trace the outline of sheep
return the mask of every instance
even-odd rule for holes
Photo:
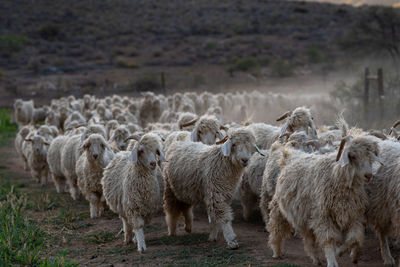
[[[122,125],[119,125],[115,130],[110,132],[111,138],[110,136],[109,143],[111,144],[111,148],[115,150],[113,151],[121,151],[126,150],[127,144],[126,139],[130,136],[130,132],[126,126]]]
[[[22,149],[22,144],[24,141],[27,135],[30,133],[31,129],[29,126],[23,126],[18,132],[14,142],[15,148],[17,152],[18,155],[23,159],[24,165],[24,170],[28,170],[28,164],[27,159],[24,155]]]
[[[279,121],[286,119],[285,124],[281,127],[277,127],[269,125],[262,123],[257,123],[247,126],[248,129],[252,130],[257,141],[257,145],[262,149],[268,149],[278,138],[286,133],[286,132],[290,134],[296,131],[304,130],[313,138],[317,138],[317,134],[313,119],[310,112],[307,108],[303,107],[299,107],[294,110],[287,112],[276,120]],[[308,133],[308,128],[311,128],[311,133],[312,134]]]
[[[32,123],[34,124],[45,121],[47,112],[49,108],[47,106],[43,106],[45,107],[35,108],[33,109],[32,118]]]
[[[367,216],[368,224],[374,231],[380,242],[381,253],[384,264],[394,266],[395,262],[394,258],[391,255],[388,242],[388,237],[400,238],[399,221],[400,215],[398,205],[400,200],[399,163],[398,155],[400,157],[400,143],[393,140],[380,141],[381,156],[384,165],[379,168],[371,181],[367,186],[367,188],[369,203],[367,211]]]
[[[193,205],[203,202],[205,204],[211,225],[211,232],[208,240],[216,240],[218,235],[219,228],[221,227],[223,232],[224,237],[230,249],[235,249],[239,247],[236,237],[231,224],[233,217],[230,204],[244,167],[247,165],[252,153],[259,149],[255,144],[255,139],[251,132],[247,130],[238,128],[228,132],[228,136],[224,139],[225,143],[221,146],[217,145],[210,146],[196,142],[177,142],[173,143],[167,152],[167,160],[163,167],[164,183],[164,210],[166,214],[166,220],[168,227],[169,235],[175,235],[177,222],[180,216],[183,215],[185,219],[185,231],[191,233],[193,217],[192,211]]]
[[[267,224],[269,219],[269,204],[275,192],[276,182],[281,170],[279,163],[280,159],[282,156],[282,151],[281,147],[284,146],[287,150],[291,149],[291,153],[296,153],[297,151],[301,151],[309,153],[314,152],[310,144],[314,144],[314,140],[311,140],[309,136],[303,131],[292,133],[285,144],[277,141],[272,145],[269,151],[269,156],[264,166],[261,182],[253,182],[252,190],[253,194],[259,192],[261,193],[257,195],[260,199],[259,205],[265,224]],[[247,209],[243,208],[243,214],[244,218],[248,217],[252,207],[254,207],[254,203],[249,196],[248,201],[244,203]],[[249,194],[247,189],[243,194]],[[261,191],[254,191],[259,187]]]
[[[35,181],[40,182],[42,186],[47,185],[48,171],[48,167],[46,159],[48,148],[50,144],[44,137],[38,135],[34,135],[33,137],[25,139],[26,142],[31,142],[30,149],[27,156],[30,169],[31,169],[31,174]]]
[[[270,219],[267,226],[269,234],[269,244],[273,251],[273,258],[281,257],[283,240],[290,234],[292,228],[303,237],[305,250],[315,264],[320,262],[316,254],[318,245],[323,248],[327,262],[327,267],[339,267],[335,256],[344,252],[348,248],[352,249],[350,255],[353,263],[356,263],[359,255],[359,250],[364,238],[364,225],[366,221],[365,214],[367,203],[367,196],[364,184],[372,178],[372,166],[375,161],[380,161],[378,143],[370,137],[359,136],[354,138],[347,137],[342,140],[338,154],[317,155],[304,153],[291,154],[287,151],[283,150],[281,161],[282,170],[277,182],[275,193],[270,204]],[[337,248],[339,244],[343,245]]]
[[[82,194],[90,204],[90,217],[94,218],[102,215],[106,203],[102,193],[102,187],[100,183],[103,174],[103,170],[113,158],[114,154],[106,142],[103,135],[97,134],[92,134],[84,141],[80,148],[82,153],[77,161],[75,169],[78,180],[78,186]]]
[[[47,162],[51,176],[51,177],[56,188],[57,193],[61,193],[66,191],[66,177],[65,177],[61,167],[61,155],[64,146],[68,140],[68,136],[61,135],[55,138],[51,143],[48,150],[47,157]]]
[[[49,111],[48,111],[46,116],[45,123],[47,125],[51,126],[51,125],[55,126],[60,129],[61,129],[60,119],[60,115],[55,111],[51,110]]]
[[[81,152],[79,148],[84,141],[92,134],[96,133],[101,135],[105,138],[106,134],[103,126],[91,125],[81,134],[74,135],[68,138],[62,148],[61,153],[61,171],[67,182],[71,196],[75,200],[77,200],[80,194],[80,192],[77,183],[77,176],[75,168],[76,164]]]
[[[169,134],[165,141],[164,146],[165,152],[174,141],[182,141],[189,140],[193,142],[201,142],[205,144],[210,145],[214,144],[218,138],[223,140],[223,135],[220,130],[222,126],[220,124],[216,117],[208,115],[204,115],[198,119],[195,119],[183,125],[185,128],[194,124],[194,128],[191,133],[184,131],[176,131]]]
[[[34,105],[33,100],[27,101],[22,101],[21,99],[17,99],[14,104],[14,118],[20,128],[25,125],[29,124],[32,120]]]
[[[67,129],[70,125],[72,121],[77,121],[80,125],[85,124],[86,124],[86,120],[85,119],[80,112],[76,111],[75,111],[68,115],[68,116],[64,122],[63,127],[63,129]]]
[[[125,151],[117,153],[114,158],[105,169],[101,183],[105,200],[112,211],[118,213],[123,223],[124,235],[124,241],[126,245],[132,242],[132,230],[134,231],[137,244],[137,248],[139,252],[144,252],[146,248],[144,233],[143,229],[145,224],[150,222],[156,203],[160,197],[159,186],[156,177],[157,157],[164,161],[161,140],[156,134],[148,133],[143,136],[136,144],[132,151]]]

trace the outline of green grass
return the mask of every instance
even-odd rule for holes
[[[77,266],[77,264],[67,259],[63,256],[59,256],[55,258],[51,258],[43,257],[42,249],[46,243],[47,236],[45,232],[40,229],[36,223],[25,215],[25,211],[28,203],[28,197],[20,192],[5,178],[1,176],[0,195],[0,266],[19,266],[23,265],[30,266]]]
[[[26,44],[30,43],[30,42],[29,38],[25,37],[26,36],[7,34],[9,35],[4,35],[0,36],[0,51],[5,54],[8,54],[18,52],[23,49]]]
[[[99,232],[92,233],[88,234],[85,236],[87,241],[93,243],[98,244],[102,244],[113,241],[116,237],[116,233],[114,232],[99,231]]]
[[[260,66],[256,59],[253,57],[245,57],[243,58],[238,58],[234,60],[234,65],[229,68],[228,71],[228,72],[232,73],[236,71],[249,72],[247,71],[259,70]]]
[[[11,123],[11,114],[10,116],[11,111],[6,109],[1,109],[0,112],[0,146],[5,146],[9,144],[11,138],[12,138],[16,135],[18,128],[16,124]]]

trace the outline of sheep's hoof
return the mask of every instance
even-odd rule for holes
[[[128,246],[133,243],[132,240],[126,240],[122,242],[124,243],[123,244],[126,246]]]
[[[228,248],[232,250],[238,249],[239,247],[239,245],[237,241],[235,240],[231,240],[233,241],[228,242]]]
[[[145,254],[146,250],[145,248],[141,248],[137,250],[139,251],[138,252],[141,254]]]
[[[192,230],[191,226],[185,226],[185,230],[187,233],[191,233],[192,231]]]

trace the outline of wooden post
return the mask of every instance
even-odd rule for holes
[[[369,68],[365,68],[365,81],[364,98],[364,114],[365,122],[368,122],[369,115],[368,113],[369,109],[368,104],[369,106]]]
[[[383,119],[384,115],[384,95],[383,78],[383,72],[382,68],[379,68],[378,71],[378,78],[377,76],[378,84],[378,95],[379,99],[380,113],[380,119]]]
[[[164,95],[166,93],[165,82],[165,76],[163,71],[161,74],[161,84]]]

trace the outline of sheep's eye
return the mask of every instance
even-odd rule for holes
[[[156,153],[159,157],[160,154],[160,151],[158,150],[157,149]]]
[[[199,129],[198,134],[202,134],[202,133]]]
[[[105,148],[104,144],[101,144],[101,148],[104,149]]]

